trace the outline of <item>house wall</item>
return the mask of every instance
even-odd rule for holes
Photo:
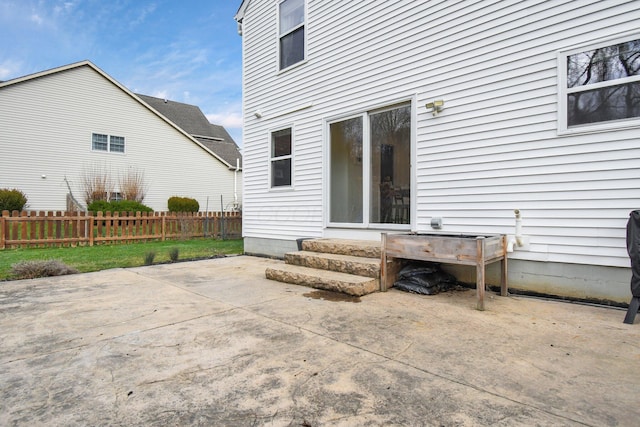
[[[114,183],[129,167],[143,172],[148,189],[144,203],[156,210],[166,210],[168,197],[175,195],[196,198],[204,212],[209,196],[209,210],[220,210],[220,195],[226,205],[233,201],[234,173],[195,143],[160,118],[89,66],[81,66],[76,68],[0,88],[0,145],[2,152],[0,159],[0,188],[19,188],[28,196],[28,208],[34,210],[65,210],[67,189],[65,176],[76,198],[84,204],[82,180],[83,172],[97,169],[109,171]],[[92,132],[125,137],[125,154],[92,151]],[[242,182],[238,173],[238,186]]]
[[[432,232],[431,218],[443,218],[442,232],[514,234],[514,208],[522,212],[527,245],[512,253],[511,285],[544,291],[547,279],[532,279],[531,272],[543,268],[561,272],[557,292],[624,300],[629,288],[619,277],[629,274],[625,241],[625,228],[629,211],[640,208],[640,139],[637,127],[606,132],[559,135],[558,130],[558,51],[621,34],[639,35],[640,1],[478,1],[328,2],[313,0],[307,2],[307,62],[283,72],[278,71],[276,20],[277,2],[253,0],[243,20],[245,121],[244,138],[245,185],[244,217],[245,251],[262,252],[274,241],[272,255],[278,255],[285,246],[295,249],[295,238],[329,236],[379,238],[379,230],[343,230],[327,227],[323,203],[326,199],[327,120],[404,101],[414,100],[413,178],[414,182],[413,231]],[[269,130],[291,124],[295,128],[294,187],[287,192],[268,189]],[[436,99],[445,100],[445,110],[435,118],[424,105]]]

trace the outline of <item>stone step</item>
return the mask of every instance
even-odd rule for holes
[[[320,238],[305,240],[302,243],[302,248],[304,251],[328,253],[380,259],[381,251],[381,242],[375,241],[343,239]]]
[[[268,279],[325,290],[336,292],[341,292],[349,295],[360,296],[375,292],[379,290],[379,279],[372,278],[343,273],[287,264],[279,264],[279,265],[267,268],[265,274]]]
[[[317,252],[303,251],[299,251],[285,254],[285,261],[287,264],[296,265],[323,270],[327,270],[374,278],[380,278],[380,258],[367,258],[348,255],[333,254]]]

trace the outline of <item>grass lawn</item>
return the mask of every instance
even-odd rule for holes
[[[170,261],[169,252],[177,248],[179,256],[178,261],[190,259],[205,259],[219,255],[243,253],[243,239],[231,240],[195,239],[158,242],[108,245],[55,248],[12,249],[0,250],[0,280],[11,279],[10,274],[12,265],[21,261],[38,260],[59,260],[81,272],[87,272],[122,267],[133,267],[145,265],[145,259],[148,253],[155,252],[154,263],[162,263]]]

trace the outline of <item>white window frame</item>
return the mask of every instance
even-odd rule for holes
[[[303,0],[304,16],[303,22],[281,34],[280,31],[280,6],[285,0],[279,0],[276,5],[276,14],[277,18],[276,29],[277,51],[277,67],[278,73],[287,71],[291,69],[299,66],[307,62],[307,51],[308,53],[307,45],[308,35],[307,16],[308,18],[307,0]],[[303,59],[286,67],[282,67],[280,62],[281,54],[281,38],[290,34],[299,29],[299,28],[304,28],[303,58]]]
[[[295,131],[293,125],[287,125],[272,129],[269,132],[269,145],[268,183],[270,191],[280,191],[293,189],[294,185],[294,161]],[[290,159],[290,185],[279,185],[275,186],[273,182],[273,163],[276,161],[285,160]],[[291,151],[289,155],[275,157],[273,156],[274,148],[274,133],[289,130],[291,135]]]
[[[91,138],[91,143],[92,151],[101,152],[108,152],[109,150],[109,135],[100,133],[93,132]],[[96,141],[100,144],[105,144],[105,148],[103,149],[99,148],[96,148]],[[98,136],[100,137],[104,137],[107,139],[103,142],[104,141],[97,141],[94,139]]]
[[[107,201],[120,201],[124,200],[122,193],[119,191],[114,191],[106,194]]]
[[[324,119],[323,128],[324,150],[323,155],[325,167],[323,169],[323,180],[325,184],[323,188],[324,228],[340,228],[372,230],[416,231],[417,223],[417,186],[415,165],[417,161],[416,143],[417,139],[417,94],[407,95],[389,99],[384,102],[364,106],[356,111],[352,111],[342,115],[337,115]],[[369,119],[371,114],[392,110],[403,104],[411,105],[410,156],[410,186],[411,190],[410,211],[410,224],[374,223],[370,222],[370,195],[366,188],[371,179],[371,146],[370,123]],[[331,124],[355,118],[363,117],[363,186],[363,223],[351,223],[331,222],[330,190],[331,186],[331,151],[330,128]]]
[[[640,81],[640,76],[635,76],[571,88],[567,88],[567,57],[582,52],[613,45],[627,41],[640,39],[640,33],[628,33],[611,38],[603,39],[574,47],[569,49],[558,52],[557,57],[559,78],[558,79],[558,126],[557,131],[559,135],[568,135],[586,133],[592,133],[606,131],[614,129],[620,129],[640,127],[640,117],[609,121],[585,124],[569,127],[567,117],[568,111],[567,98],[569,94],[606,87],[618,86],[624,84],[632,82]]]
[[[110,135],[109,138],[109,152],[124,154],[126,149],[126,141],[125,137],[119,136]],[[118,143],[114,144],[113,139],[115,138],[121,138],[122,142],[121,146],[123,150],[114,150],[114,145],[120,146],[120,144]]]
[[[92,151],[96,152],[109,153],[121,154],[125,154],[126,150],[126,138],[122,136],[110,135],[103,133],[96,132],[92,132],[91,141],[91,147]],[[101,136],[106,137],[106,148],[102,149],[96,148],[94,140],[95,136]],[[122,138],[122,150],[114,150],[113,148],[116,144],[112,144],[113,138]],[[121,144],[117,144],[118,146]]]

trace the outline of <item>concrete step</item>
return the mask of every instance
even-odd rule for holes
[[[380,259],[381,253],[381,242],[375,241],[343,239],[320,238],[305,240],[302,243],[302,248],[304,251],[328,253]]]
[[[282,282],[342,293],[355,296],[360,296],[375,292],[379,290],[379,279],[377,279],[332,271],[322,270],[301,266],[285,264],[279,264],[279,265],[267,268],[265,274],[268,279],[275,280]]]
[[[380,258],[367,258],[349,255],[345,255],[305,251],[299,251],[285,254],[285,261],[287,264],[296,265],[317,269],[334,271],[373,278],[380,278]]]

